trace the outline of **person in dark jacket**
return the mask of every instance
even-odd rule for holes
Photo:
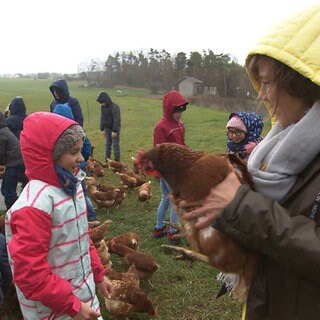
[[[27,115],[26,114],[26,106],[22,97],[18,96],[12,100],[8,106],[8,115],[5,120],[6,123],[8,127],[14,134],[18,139],[23,128],[23,122]]]
[[[50,105],[50,110],[52,113],[54,109],[57,104],[63,104],[67,103],[70,107],[75,121],[81,125],[83,128],[83,116],[81,107],[79,101],[75,98],[70,96],[69,90],[67,82],[63,79],[60,79],[55,81],[51,84],[49,88],[54,98]]]
[[[25,168],[23,160],[21,153],[19,140],[17,138],[11,131],[7,126],[5,120],[4,116],[2,112],[0,112],[0,165],[5,166],[5,171],[2,182],[1,187],[1,192],[4,197],[6,208],[9,209],[14,203],[18,198],[17,192],[17,188],[18,182],[24,180],[25,178],[24,172]]]
[[[106,151],[105,155],[106,159],[111,159],[111,150],[113,147],[114,160],[120,162],[120,138],[121,116],[120,109],[117,104],[113,103],[109,95],[105,92],[99,92],[98,96],[96,101],[101,105],[100,126],[100,130],[104,133],[106,140]]]
[[[287,20],[262,39],[246,58],[246,66],[251,81],[258,94],[258,98],[265,104],[275,122],[271,129],[260,143],[253,150],[248,161],[248,170],[252,175],[257,192],[240,183],[239,179],[234,171],[229,174],[224,181],[212,189],[207,199],[199,203],[200,208],[184,214],[184,219],[196,220],[195,227],[202,229],[212,226],[247,249],[259,253],[259,264],[253,277],[244,307],[243,320],[319,320],[320,311],[320,146],[318,142],[320,133],[320,58],[319,54],[320,38],[320,4]]]

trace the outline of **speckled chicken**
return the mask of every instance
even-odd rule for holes
[[[112,269],[109,269],[108,273],[107,273],[106,277],[111,280],[121,280],[136,287],[139,287],[140,281],[140,279],[136,268],[134,264],[131,264],[128,269],[127,272],[119,272]]]
[[[247,170],[246,166],[237,156],[230,154],[209,154],[205,152],[194,150],[186,146],[179,145],[172,143],[164,143],[144,153],[140,151],[138,155],[138,161],[145,173],[154,176],[163,176],[171,187],[173,191],[173,200],[177,202],[184,199],[188,202],[192,202],[204,200],[209,193],[212,187],[223,181],[228,174],[232,169],[229,163],[235,168],[241,183],[247,183],[253,190],[254,187],[251,176]],[[233,293],[241,299],[245,299],[248,290],[250,286],[251,280],[256,268],[258,258],[257,254],[247,250],[239,245],[219,231],[211,227],[200,230],[193,227],[196,221],[188,222],[181,217],[185,232],[193,250],[202,254],[202,259],[221,271],[234,274],[236,278]]]
[[[134,313],[146,313],[150,316],[156,316],[156,310],[151,300],[146,293],[140,288],[134,285],[121,280],[109,280],[112,282],[113,288],[111,299],[105,298],[105,304],[108,311],[114,315],[117,320],[124,316],[128,317]]]

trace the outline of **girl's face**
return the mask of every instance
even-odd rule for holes
[[[227,136],[228,140],[233,141],[235,143],[241,143],[246,137],[246,133],[243,131],[236,128],[230,127],[228,127],[227,132]]]
[[[183,111],[179,112],[174,112],[173,114],[173,118],[177,121],[179,121],[182,115]]]
[[[85,160],[84,159],[81,154],[82,144],[83,146],[83,141],[79,140],[77,144],[70,150],[68,152],[61,154],[56,162],[57,165],[73,174],[78,168],[78,167],[81,162]]]
[[[269,60],[265,59],[261,59],[259,62],[258,72],[261,86],[258,97],[261,101],[268,103],[272,111],[275,115],[280,124],[284,128],[293,123],[297,122],[302,118],[305,113],[305,107],[301,105],[301,100],[288,94],[285,90],[278,86],[274,78],[275,74],[274,69],[274,64]]]

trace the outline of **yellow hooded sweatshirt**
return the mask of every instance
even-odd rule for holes
[[[246,60],[246,67],[248,67],[249,59],[251,55],[258,54],[266,55],[282,62],[312,81],[316,84],[320,86],[320,4],[318,4],[286,20],[274,28],[256,44],[252,50],[250,51]],[[256,91],[259,92],[261,84],[255,80],[249,72],[248,73],[251,81]],[[269,105],[267,108],[270,114]]]

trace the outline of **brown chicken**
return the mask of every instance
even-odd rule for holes
[[[223,181],[228,174],[232,169],[229,164],[230,162],[235,169],[242,184],[247,183],[253,190],[254,187],[251,176],[247,170],[246,165],[236,156],[232,154],[209,154],[202,151],[194,150],[188,147],[172,143],[164,143],[144,153],[139,152],[139,163],[145,173],[154,176],[163,176],[171,187],[173,191],[173,199],[177,204],[181,200],[185,200],[191,202],[204,200],[209,193],[212,187]],[[241,299],[245,299],[253,276],[255,271],[258,260],[257,254],[247,250],[239,245],[217,230],[211,227],[200,230],[193,227],[196,221],[190,222],[183,221],[183,216],[180,217],[185,229],[185,232],[193,250],[202,254],[203,260],[223,272],[234,274],[236,279],[232,292]]]
[[[142,202],[144,202],[151,199],[152,195],[151,188],[151,181],[148,181],[140,186],[138,190],[138,200]]]
[[[139,287],[140,283],[140,279],[136,268],[134,264],[131,264],[128,269],[127,272],[119,272],[112,269],[109,269],[108,273],[106,275],[107,278],[111,280],[120,280],[132,285],[136,287]]]
[[[126,197],[126,191],[128,188],[128,186],[126,185],[120,185],[116,188],[120,190],[120,191],[117,195],[115,199],[115,201],[114,205],[117,209]]]
[[[110,255],[107,244],[106,243],[104,239],[103,238],[100,242],[98,247],[97,248],[97,252],[103,266],[106,270],[111,270],[112,263],[110,259]]]
[[[135,186],[138,187],[145,183],[146,182],[145,178],[142,178],[138,173],[137,175],[134,171],[126,169],[119,173],[123,173],[127,175],[136,179],[136,181]]]
[[[120,162],[112,160],[108,158],[107,160],[108,166],[113,172],[121,172],[127,168],[127,165],[124,164]]]
[[[104,168],[100,162],[98,162],[91,157],[90,156],[86,163],[86,165],[88,173],[94,176],[98,177],[102,177],[105,175],[105,171]]]
[[[109,220],[105,220],[103,223],[98,226],[94,228],[89,230],[89,234],[91,239],[93,243],[96,247],[97,249],[100,245],[100,241],[104,239],[109,229],[110,223],[113,221]]]
[[[93,177],[87,177],[86,179],[88,194],[91,200],[100,208],[104,208],[108,209],[114,205],[115,204],[115,200],[117,197],[118,193],[120,193],[120,189],[114,188],[110,188],[110,189],[106,191],[102,191],[98,190],[98,185],[96,181]],[[99,185],[101,189],[101,184],[99,184]]]
[[[116,176],[117,174],[120,178],[121,182],[123,185],[127,185],[129,189],[135,188],[137,183],[137,179],[136,178],[121,172],[116,172]]]
[[[151,278],[154,273],[159,267],[159,265],[154,257],[150,255],[140,252],[121,244],[110,241],[109,244],[110,252],[115,253],[124,258],[125,264],[130,265],[134,263],[138,273],[140,279],[147,280]]]
[[[99,164],[102,168],[108,168],[108,164],[107,162],[103,162],[97,159],[92,156],[90,156],[89,159],[95,163]]]
[[[150,316],[156,316],[156,310],[152,302],[145,292],[140,288],[134,285],[121,280],[110,280],[113,286],[112,294],[111,299],[105,298],[105,303],[107,310],[114,315],[117,320],[124,316],[129,316],[135,313],[146,313]]]
[[[133,249],[133,250],[137,250],[139,246],[139,244],[140,238],[138,234],[131,232],[127,232],[114,237],[111,239],[109,239],[107,243],[109,248],[109,252],[113,253],[112,252],[112,249],[110,243],[116,243],[124,245]]]

